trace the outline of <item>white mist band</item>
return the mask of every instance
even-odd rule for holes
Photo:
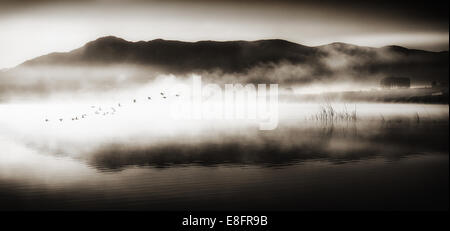
[[[192,75],[192,86],[185,84],[179,84],[173,89],[186,97],[187,101],[177,101],[172,104],[171,115],[172,119],[193,119],[197,120],[204,119],[221,119],[230,120],[237,119],[258,120],[260,130],[272,130],[277,128],[279,116],[278,101],[278,84],[271,84],[267,93],[267,84],[258,84],[256,88],[254,84],[247,84],[244,86],[241,84],[225,84],[225,91],[217,84],[207,84],[203,86],[201,76]],[[267,97],[269,97],[269,101],[267,103]]]

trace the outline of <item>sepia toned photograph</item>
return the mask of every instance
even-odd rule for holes
[[[449,27],[448,2],[432,1],[375,1],[203,0],[0,0],[0,211],[190,211],[173,221],[188,230],[198,227],[205,230],[234,225],[251,227],[271,225],[274,219],[260,211],[449,211]],[[195,211],[229,211],[229,216],[198,217]],[[246,211],[246,217],[233,217],[233,212]]]

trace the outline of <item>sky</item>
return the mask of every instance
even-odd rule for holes
[[[437,51],[448,50],[449,45],[448,14],[448,2],[438,2],[433,0],[417,2],[379,0],[375,1],[335,1],[327,0],[319,1],[259,0],[226,1],[222,0],[168,0],[164,1],[160,0],[77,0],[0,0],[0,69],[13,67],[29,59],[53,52],[61,52],[73,50],[98,37],[113,35],[130,41],[151,40],[160,38],[185,41],[216,40],[220,41],[233,40],[283,39],[309,46],[316,46],[336,42],[344,42],[363,46],[380,47],[388,45],[400,45],[410,48]]]

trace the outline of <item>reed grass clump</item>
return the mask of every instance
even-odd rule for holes
[[[336,110],[334,106],[331,103],[327,102],[321,105],[320,104],[319,112],[312,116],[312,120],[314,120],[324,122],[356,122],[357,120],[357,114],[356,105],[355,105],[353,110],[349,110],[346,104],[345,104],[343,109],[341,110]]]

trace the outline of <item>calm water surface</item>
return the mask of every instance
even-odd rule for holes
[[[131,121],[127,115],[111,119],[94,119],[77,123],[46,123],[42,121],[44,110],[36,110],[36,105],[0,105],[0,209],[29,209],[33,210],[72,209],[86,209],[101,210],[105,209],[158,210],[306,210],[339,209],[448,209],[448,105],[382,104],[359,104],[350,106],[357,108],[358,122],[339,121],[331,123],[310,119],[317,111],[317,104],[288,104],[281,106],[279,127],[273,131],[258,131],[257,125],[245,122],[230,124],[220,123],[216,121],[205,122],[167,121],[141,115]]]

